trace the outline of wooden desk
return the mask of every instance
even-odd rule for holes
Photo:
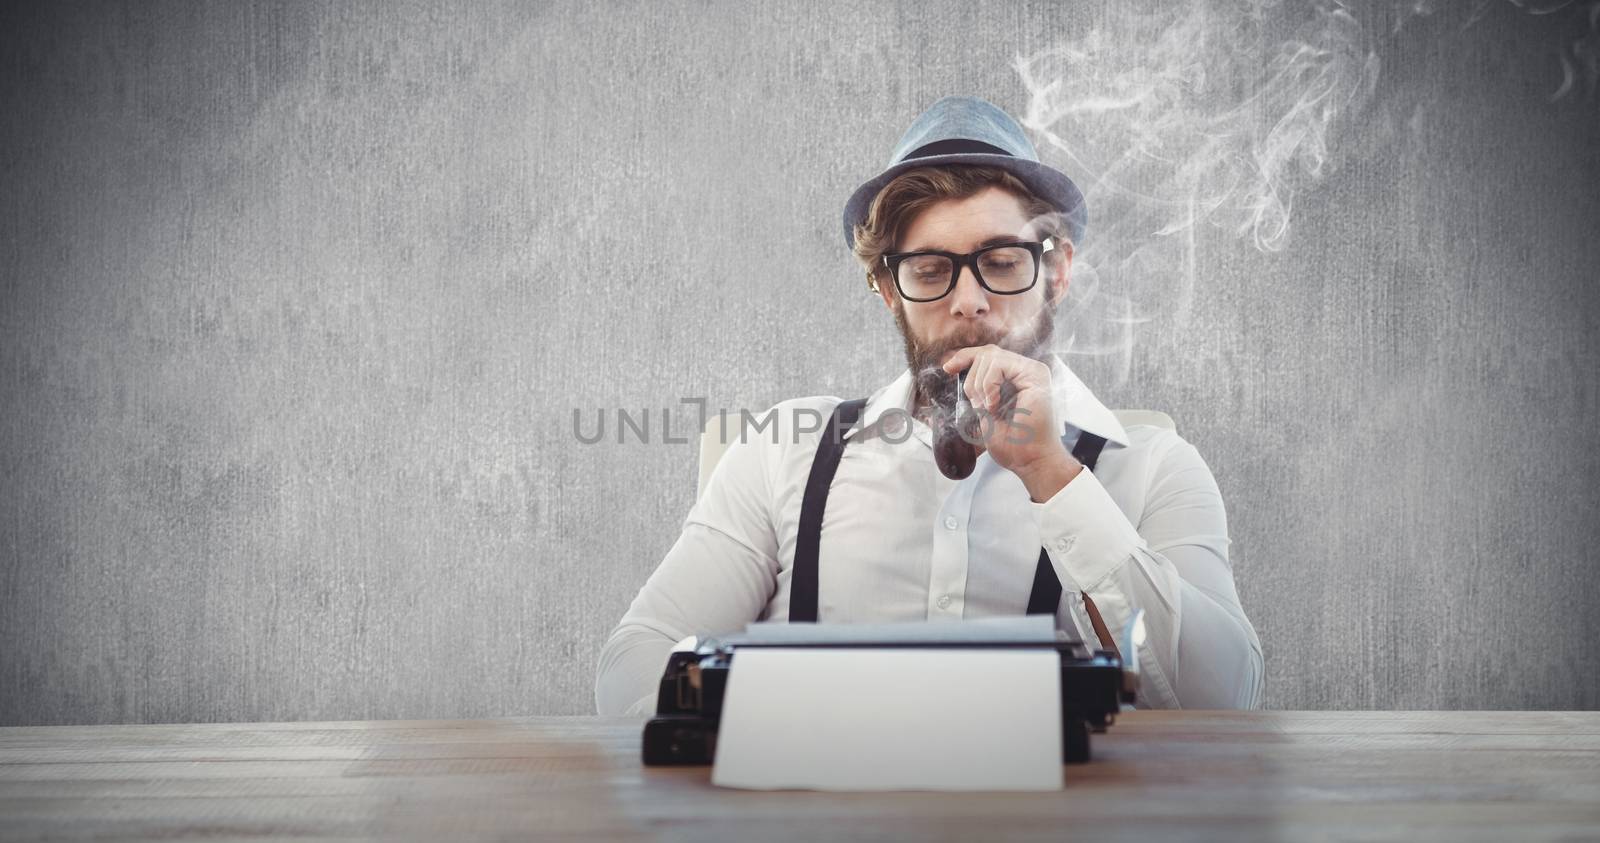
[[[192,839],[217,837],[618,839],[633,840],[1063,839],[1088,840],[1382,838],[1463,840],[1600,839],[1600,712],[1373,713],[1369,712],[1132,712],[1095,740],[1096,761],[1068,767],[1066,789],[1048,794],[742,792],[712,788],[708,768],[643,768],[638,759],[641,721],[582,717],[497,720],[0,728],[0,838]]]

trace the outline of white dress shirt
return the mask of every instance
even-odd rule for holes
[[[1023,615],[1043,546],[1064,588],[1056,625],[1092,645],[1100,645],[1081,596],[1087,592],[1111,634],[1119,636],[1136,608],[1144,609],[1147,635],[1139,651],[1141,682],[1136,708],[1255,708],[1262,702],[1263,663],[1259,639],[1241,606],[1232,575],[1224,505],[1211,471],[1193,446],[1171,430],[1149,426],[1124,427],[1059,358],[1051,356],[1053,406],[1069,449],[1083,430],[1107,439],[1094,470],[1085,469],[1045,503],[1034,503],[1019,478],[982,453],[971,476],[954,482],[937,471],[929,426],[911,417],[912,377],[909,369],[870,397],[859,424],[850,430],[828,499],[819,543],[818,620],[825,622],[917,621]],[[686,519],[681,535],[640,591],[600,652],[595,693],[600,714],[651,714],[669,650],[683,637],[741,632],[750,621],[786,619],[801,502],[823,423],[842,399],[819,395],[781,402],[751,425],[728,422],[729,446]]]

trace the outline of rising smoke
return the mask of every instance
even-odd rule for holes
[[[1029,97],[1021,121],[1039,140],[1040,156],[1070,173],[1084,192],[1090,212],[1089,231],[1075,252],[1071,293],[1057,312],[1057,353],[1112,357],[1119,382],[1128,380],[1136,327],[1159,316],[1179,328],[1187,324],[1201,268],[1196,261],[1196,240],[1224,238],[1270,253],[1289,246],[1296,198],[1325,180],[1344,159],[1340,141],[1361,128],[1381,71],[1377,39],[1393,34],[1409,19],[1435,12],[1431,0],[1361,4],[1322,0],[1309,4],[1256,0],[1200,0],[1119,7],[1113,28],[1093,29],[1014,62]],[[1508,3],[1532,14],[1573,15],[1575,35],[1559,46],[1563,80],[1552,100],[1583,87],[1592,97],[1600,71],[1600,0],[1480,0],[1465,26],[1483,16],[1493,3]]]

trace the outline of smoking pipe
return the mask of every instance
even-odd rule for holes
[[[937,426],[935,431],[934,452],[936,464],[943,475],[953,480],[960,480],[970,476],[975,467],[977,452],[974,443],[982,441],[981,422],[979,415],[968,399],[964,389],[965,379],[971,368],[961,370],[957,375],[954,393],[954,407],[950,420]]]
[[[936,463],[942,474],[951,479],[960,480],[970,475],[974,469],[977,456],[977,444],[984,442],[982,427],[982,412],[971,404],[965,391],[965,381],[971,368],[960,371],[956,376],[952,408],[944,408],[948,414],[947,420],[934,431],[934,450]],[[1008,381],[1001,384],[997,419],[1011,420],[1019,391]]]

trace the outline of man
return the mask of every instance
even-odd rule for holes
[[[823,396],[782,401],[765,418],[770,427],[734,439],[674,544],[603,647],[595,687],[600,714],[650,714],[668,651],[685,636],[733,632],[756,620],[853,622],[958,619],[1037,613],[1054,615],[1059,628],[1108,648],[1136,610],[1145,610],[1146,635],[1139,645],[1140,707],[1243,708],[1260,706],[1264,674],[1259,639],[1241,607],[1229,565],[1225,509],[1211,472],[1194,447],[1167,428],[1122,425],[1048,347],[1056,308],[1069,287],[1072,255],[1087,221],[1082,195],[1064,174],[1043,165],[1014,119],[981,98],[945,97],[920,116],[903,136],[887,169],[857,190],[844,211],[845,237],[904,336],[908,370],[863,402]],[[976,432],[954,425],[958,385],[981,422]]]

